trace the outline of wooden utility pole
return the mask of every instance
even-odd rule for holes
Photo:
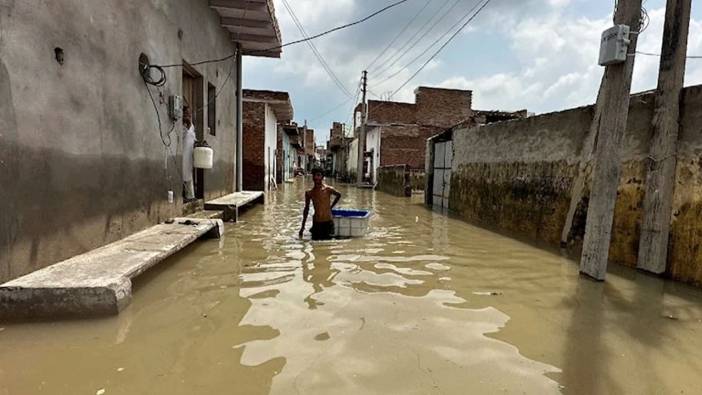
[[[358,158],[357,181],[358,186],[363,185],[364,174],[365,154],[366,132],[367,106],[366,102],[367,84],[367,71],[363,71],[362,76],[362,113],[360,130],[358,144]]]
[[[644,212],[639,248],[637,268],[659,274],[666,270],[667,257],[675,179],[677,145],[679,130],[680,102],[684,81],[691,7],[691,0],[667,0],[665,22],[653,121],[653,133],[650,145],[650,154],[648,160],[648,172],[645,185],[646,189],[643,208]]]
[[[618,0],[614,23],[628,25],[632,31],[629,55],[625,62],[608,66],[605,70],[602,95],[599,99],[603,100],[602,112],[598,127],[597,140],[594,157],[594,170],[580,268],[580,272],[598,280],[605,280],[614,212],[621,169],[621,144],[627,124],[630,100],[630,94],[636,47],[642,12],[641,8],[642,0]]]

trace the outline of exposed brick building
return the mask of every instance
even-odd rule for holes
[[[331,159],[331,175],[338,178],[343,179],[347,178],[348,147],[350,139],[346,135],[346,125],[338,122],[334,122],[330,131],[330,137],[328,144],[329,155]]]
[[[420,87],[415,90],[415,103],[406,103],[369,100],[368,105],[368,114],[366,126],[365,175],[372,183],[377,179],[376,171],[379,166],[398,165],[408,165],[414,169],[423,169],[425,164],[426,139],[448,128],[464,122],[471,123],[480,122],[485,123],[526,116],[526,112],[511,113],[492,111],[472,111],[472,91],[440,88]],[[360,104],[356,109],[356,130],[360,127],[359,121],[362,108]]]
[[[252,90],[243,90],[243,186],[245,190],[268,191],[275,177],[275,170],[277,166],[277,145],[279,124],[288,124],[293,117],[293,109],[288,92],[283,92]]]

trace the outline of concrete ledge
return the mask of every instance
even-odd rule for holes
[[[223,222],[219,220],[184,218],[176,218],[174,224],[160,224],[116,242],[37,271],[0,285],[0,320],[17,319],[39,319],[73,317],[90,317],[118,314],[131,300],[131,280],[203,236],[220,237],[223,232]]]
[[[224,221],[229,221],[238,222],[239,208],[254,203],[263,203],[265,196],[263,192],[253,191],[243,191],[224,196],[214,200],[206,202],[204,205],[205,210],[216,210],[223,211],[223,217]]]

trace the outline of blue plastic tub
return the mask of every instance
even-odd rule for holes
[[[362,237],[369,231],[369,220],[372,214],[371,210],[345,209],[336,209],[332,211],[335,228],[335,237]]]

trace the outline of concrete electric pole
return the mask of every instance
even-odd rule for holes
[[[606,275],[614,212],[621,169],[621,145],[628,119],[632,78],[638,34],[641,24],[642,0],[618,0],[614,21],[615,25],[628,25],[633,33],[630,40],[627,59],[623,62],[606,66],[601,95],[598,99],[603,101],[601,118],[598,126],[597,141],[594,156],[594,172],[587,216],[586,228],[580,265],[580,272],[598,280],[604,280]]]
[[[365,154],[366,132],[367,106],[366,100],[367,86],[367,71],[364,70],[362,74],[362,112],[360,130],[358,144],[358,158],[357,181],[358,186],[363,185],[364,175]]]
[[[664,30],[653,122],[653,133],[650,145],[650,153],[648,161],[648,172],[645,184],[646,189],[643,208],[644,212],[640,241],[637,268],[658,274],[664,273],[666,267],[677,159],[677,145],[679,129],[680,101],[684,81],[691,7],[691,0],[667,0]]]

